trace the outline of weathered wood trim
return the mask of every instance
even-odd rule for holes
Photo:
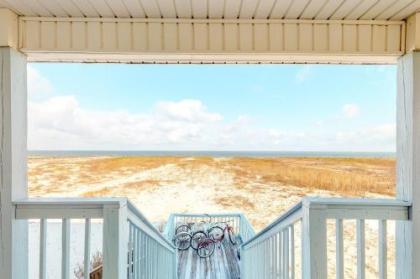
[[[0,150],[0,245],[0,278],[14,279],[23,278],[27,278],[28,239],[27,220],[16,220],[14,207],[12,203],[15,200],[27,197],[27,112],[26,67],[26,60],[25,56],[11,48],[7,47],[0,47]]]
[[[396,277],[403,279],[420,278],[420,240],[418,237],[420,234],[420,77],[420,52],[413,52],[400,58],[398,62],[397,124],[397,198],[411,203],[409,221],[397,221],[396,232]]]
[[[77,57],[83,61],[91,61],[93,55],[107,54],[93,59],[114,62],[112,55],[118,55],[126,62],[145,63],[150,62],[165,63],[165,60],[177,62],[219,62],[218,55],[225,55],[220,60],[226,62],[235,62],[248,61],[253,63],[265,60],[262,55],[268,55],[273,63],[295,62],[287,59],[287,55],[304,56],[317,62],[333,62],[327,57],[334,56],[339,62],[339,57],[345,56],[354,63],[366,63],[362,60],[373,56],[380,59],[381,63],[390,63],[387,57],[397,58],[405,52],[405,23],[401,21],[325,20],[246,20],[196,19],[137,19],[22,17],[19,20],[19,49],[28,54],[34,61],[71,61]],[[242,54],[247,56],[243,58],[236,56]],[[201,54],[202,58],[194,57]],[[164,58],[170,55],[172,59]],[[365,57],[359,61],[359,56]],[[304,63],[312,60],[303,60]]]

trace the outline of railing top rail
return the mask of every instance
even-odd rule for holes
[[[88,206],[92,206],[113,205],[120,206],[127,203],[127,198],[31,198],[27,199],[17,200],[12,203],[17,206],[28,206],[33,205],[40,206],[44,205],[49,206],[57,205],[66,206],[81,206],[79,207]]]
[[[58,218],[103,218],[103,206],[119,208],[124,207],[127,203],[127,199],[123,198],[29,198],[31,199],[18,200],[13,203],[15,206],[17,219],[38,219],[47,218],[51,219]]]
[[[372,207],[376,206],[385,207],[394,207],[392,206],[400,207],[404,207],[411,206],[410,202],[394,199],[383,199],[361,198],[335,198],[313,197],[306,197],[302,199],[302,201],[304,206],[309,206],[309,207],[326,205],[327,206],[363,206]]]
[[[175,249],[175,247],[170,241],[166,239],[162,233],[151,223],[147,219],[130,201],[127,201],[128,210],[132,212],[135,216],[141,220],[141,222],[145,224],[148,228],[152,230],[159,239],[163,241],[170,246],[170,247]]]
[[[209,214],[203,213],[172,213],[171,215],[175,217],[240,217],[244,214],[235,212],[233,213],[213,213]]]

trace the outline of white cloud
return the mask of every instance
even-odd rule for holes
[[[360,115],[360,109],[358,105],[356,104],[345,104],[342,109],[342,114],[343,112],[344,117],[349,118],[354,118]]]
[[[178,102],[159,102],[157,105],[158,112],[163,114],[172,119],[194,122],[198,122],[202,121],[207,122],[219,121],[222,120],[222,116],[217,113],[209,113],[206,108],[201,101],[197,100],[186,99]]]
[[[38,99],[38,100],[52,95],[53,91],[53,87],[49,80],[40,74],[36,69],[29,65],[28,65],[27,69],[27,73],[28,85],[28,95],[29,99],[34,100]]]
[[[396,124],[387,123],[389,124],[384,124],[370,127],[363,129],[347,132],[336,132],[336,142],[343,146],[349,146],[348,150],[370,150],[374,151],[383,150],[395,151],[396,135]]]
[[[67,149],[71,148],[94,149],[134,148],[138,149],[159,147],[159,145],[183,144],[201,142],[202,135],[206,134],[205,130],[222,119],[219,114],[208,112],[205,106],[198,100],[182,100],[178,102],[166,102],[158,103],[154,111],[148,114],[132,113],[121,111],[99,111],[83,109],[74,96],[59,96],[43,101],[29,103],[29,149]]]

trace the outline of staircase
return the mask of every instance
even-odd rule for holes
[[[244,215],[239,213],[235,214],[172,214],[169,218],[165,228],[164,235],[171,240],[173,239],[176,227],[182,224],[197,224],[201,222],[212,223],[227,222],[232,226],[237,238],[237,244],[233,245],[226,237],[222,243],[216,245],[214,254],[207,258],[201,258],[197,255],[196,251],[191,248],[184,251],[178,251],[178,279],[190,279],[195,278],[205,279],[209,278],[220,279],[240,279],[240,260],[239,256],[240,246],[243,240],[247,240],[254,236],[255,232]]]

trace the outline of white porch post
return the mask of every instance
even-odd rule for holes
[[[127,211],[127,202],[121,202],[119,206],[105,206],[103,212],[104,212],[103,235],[103,279],[123,279],[127,278],[127,270],[128,264],[127,260],[128,250],[128,234]]]
[[[398,83],[397,106],[397,198],[406,201],[412,202],[409,221],[398,221],[396,229],[397,255],[396,277],[403,279],[420,278],[420,168],[420,52],[412,52],[401,57],[398,62]]]
[[[0,262],[0,279],[14,279],[27,278],[27,255],[28,249],[27,239],[28,235],[27,230],[27,221],[15,220],[15,212],[12,203],[15,200],[27,197],[27,118],[26,57],[22,54],[10,47],[0,47],[0,160]]]

